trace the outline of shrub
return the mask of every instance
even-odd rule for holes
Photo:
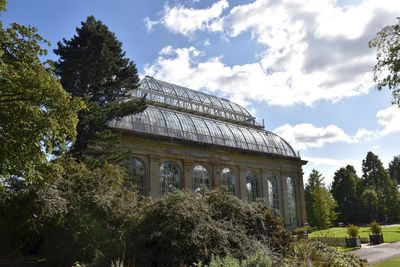
[[[359,236],[359,227],[355,225],[351,224],[347,226],[347,232],[350,237],[355,238]]]
[[[132,227],[128,237],[128,248],[126,257],[131,259],[138,266],[175,266],[188,265],[200,261],[206,264],[210,263],[214,257],[222,258],[229,255],[239,260],[243,260],[257,254],[259,250],[278,255],[288,254],[291,247],[292,236],[281,224],[280,219],[276,217],[264,203],[246,203],[227,193],[218,191],[206,192],[202,195],[183,191],[173,191],[156,200],[149,200],[140,210],[140,218],[136,226]]]
[[[222,267],[220,266],[227,267],[271,267],[273,263],[271,257],[270,257],[261,251],[258,251],[256,254],[252,255],[246,259],[242,261],[233,257],[230,255],[220,258],[222,257],[215,256],[213,255],[209,264],[205,265],[201,262],[200,262],[194,265],[200,267]]]
[[[370,227],[372,234],[377,235],[381,234],[382,233],[382,229],[380,225],[380,224],[375,221],[373,221],[370,225]]]

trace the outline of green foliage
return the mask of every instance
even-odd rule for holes
[[[76,261],[83,262],[92,262],[119,257],[123,249],[124,237],[124,229],[133,221],[137,204],[133,186],[129,183],[123,170],[117,166],[106,164],[88,166],[82,163],[78,163],[68,158],[63,158],[56,161],[59,168],[58,172],[48,172],[45,181],[27,184],[22,181],[7,181],[7,187],[0,195],[0,227],[0,239],[7,238],[6,246],[0,252],[4,255],[32,252],[39,252],[46,256],[48,262],[54,265],[64,264],[71,265]],[[15,209],[21,212],[15,213]]]
[[[297,242],[295,246],[294,254],[291,261],[282,264],[279,266],[309,266],[309,259],[312,263],[312,266],[321,267],[367,267],[368,265],[367,261],[359,258],[351,253],[339,252],[333,247],[331,247],[321,242],[309,240],[302,240]]]
[[[308,221],[310,225],[323,229],[327,228],[332,224],[336,217],[335,209],[336,203],[333,199],[330,193],[323,183],[323,179],[322,174],[315,170],[312,170],[307,184],[305,190],[305,196],[307,213],[308,217]]]
[[[356,225],[351,224],[347,226],[347,232],[349,236],[354,238],[359,236],[359,227]]]
[[[358,190],[360,179],[357,175],[355,170],[353,166],[349,165],[348,164],[345,168],[341,168],[335,172],[331,189],[331,192],[333,197],[337,203],[338,217],[338,221],[346,223],[355,223],[359,222],[359,218],[358,209],[359,205]]]
[[[363,173],[360,190],[361,194],[361,203],[363,203],[364,217],[365,218],[369,219],[369,221],[376,220],[388,222],[392,222],[398,220],[400,217],[400,198],[396,181],[390,178],[378,156],[369,151],[366,158],[362,164],[362,169]]]
[[[400,70],[400,24],[390,25],[386,26],[380,30],[377,34],[376,38],[369,42],[369,46],[377,49],[377,53],[376,58],[377,62],[373,68],[374,72],[374,80],[377,84],[377,88],[381,90],[386,87],[390,90],[392,90],[393,102],[400,106],[400,90],[399,86],[400,82],[400,76],[397,74]]]
[[[0,56],[0,144],[0,178],[6,178],[13,175],[22,176],[26,179],[40,179],[40,168],[47,164],[46,155],[55,151],[61,152],[66,149],[66,142],[75,138],[76,134],[77,114],[84,106],[81,101],[68,95],[59,82],[54,72],[54,68],[50,62],[41,62],[40,57],[46,55],[47,51],[41,47],[41,44],[49,44],[37,32],[35,28],[12,23],[10,27],[4,30],[0,23],[0,41],[1,45]],[[0,10],[4,8],[4,0],[0,5]]]
[[[400,154],[399,156],[395,156],[391,162],[389,164],[389,171],[390,177],[394,180],[396,180],[399,185],[400,181]]]
[[[372,233],[373,234],[377,235],[382,233],[382,228],[378,222],[374,221],[370,224],[370,228]]]
[[[71,96],[78,96],[83,98],[88,107],[86,110],[79,112],[79,123],[77,129],[78,135],[73,147],[73,151],[79,158],[84,153],[90,141],[96,139],[98,133],[107,129],[107,121],[112,118],[119,117],[141,111],[145,108],[144,100],[129,100],[128,92],[133,89],[137,88],[139,80],[136,67],[134,63],[125,57],[125,53],[122,50],[122,44],[117,39],[114,33],[110,32],[107,26],[90,15],[85,22],[82,22],[81,27],[76,29],[77,35],[73,36],[70,40],[63,39],[63,41],[58,43],[58,48],[53,51],[61,58],[55,64],[61,83]]]
[[[209,265],[204,265],[201,261],[194,266],[203,267],[258,267],[271,267],[273,263],[271,257],[260,251],[259,250],[256,254],[252,255],[246,259],[242,261],[233,257],[230,255],[228,255],[224,257],[212,256]]]
[[[221,257],[228,255],[241,260],[255,254],[258,250],[269,251],[275,255],[287,255],[291,248],[292,238],[290,232],[284,229],[279,218],[275,217],[267,206],[262,203],[245,203],[228,193],[216,191],[208,192],[201,196],[191,192],[175,191],[156,200],[150,201],[141,208],[140,217],[128,238],[129,246],[127,257],[135,258],[135,264],[141,266],[178,266],[200,261],[207,263],[211,261],[213,255]]]

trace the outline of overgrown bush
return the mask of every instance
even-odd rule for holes
[[[260,251],[259,251],[254,255],[253,255],[242,261],[233,257],[230,255],[220,258],[222,257],[215,256],[213,255],[209,264],[205,265],[201,262],[198,263],[193,266],[200,267],[271,267],[273,264],[271,257]]]
[[[279,266],[309,266],[309,261],[311,261],[313,267],[365,267],[369,265],[366,260],[358,258],[358,257],[351,253],[342,252],[338,252],[335,248],[318,241],[308,240],[302,240],[295,243],[292,257],[283,260]]]
[[[200,260],[206,263],[210,262],[213,255],[222,257],[229,255],[241,260],[256,254],[258,250],[269,251],[280,255],[290,249],[291,234],[281,225],[281,221],[271,213],[265,204],[251,204],[245,203],[227,193],[216,191],[206,193],[202,196],[191,192],[179,191],[174,191],[157,200],[149,201],[142,207],[140,219],[136,227],[132,229],[128,238],[130,246],[127,256],[134,257],[135,264],[141,266],[179,266],[185,264],[189,265]]]
[[[0,253],[4,255],[38,252],[45,256],[50,264],[71,266],[75,261],[90,263],[107,257],[118,258],[122,252],[124,231],[133,220],[137,202],[133,187],[129,182],[124,172],[120,167],[108,164],[88,166],[82,163],[78,163],[68,157],[57,161],[54,165],[58,167],[57,171],[47,173],[46,180],[29,184],[20,179],[13,183],[7,182],[8,186],[0,193],[0,235],[2,239]]]

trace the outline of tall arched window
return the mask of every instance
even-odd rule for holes
[[[270,176],[267,181],[268,187],[268,203],[271,209],[272,208],[278,210],[279,210],[279,196],[278,189],[277,178],[274,176]]]
[[[236,175],[234,171],[232,169],[228,168],[224,168],[221,173],[221,185],[225,187],[226,187],[227,190],[234,195],[236,195]]]
[[[287,224],[289,225],[296,226],[297,224],[297,210],[296,191],[296,183],[294,179],[290,177],[287,177],[287,187],[288,211],[288,220]]]
[[[195,192],[199,192],[205,189],[210,189],[210,175],[207,169],[202,165],[198,164],[193,169],[192,177],[193,185],[193,191]]]
[[[251,170],[246,172],[246,186],[248,193],[248,200],[251,201],[256,201],[259,197],[259,187],[258,178],[255,172]]]
[[[128,173],[136,179],[137,186],[139,193],[143,194],[145,193],[145,189],[146,169],[144,163],[140,159],[136,158],[133,158],[128,160],[124,163],[127,169]]]
[[[161,194],[164,194],[171,191],[174,188],[180,188],[181,174],[179,167],[174,162],[168,161],[164,161],[166,162],[163,162],[160,168],[160,178],[161,190]]]

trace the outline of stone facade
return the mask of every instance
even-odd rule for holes
[[[193,182],[192,175],[194,166],[201,164],[209,171],[210,175],[211,188],[218,188],[221,184],[221,170],[227,167],[232,169],[238,176],[238,181],[235,188],[236,196],[245,201],[248,201],[245,175],[247,170],[254,170],[257,174],[259,181],[259,201],[266,201],[269,205],[269,193],[267,179],[274,175],[277,179],[279,202],[279,213],[288,227],[303,226],[306,222],[305,202],[304,197],[302,165],[307,162],[303,161],[277,157],[265,156],[249,153],[243,153],[216,148],[211,146],[205,147],[200,145],[190,144],[184,144],[174,141],[150,138],[144,135],[131,133],[125,133],[122,142],[125,147],[133,152],[132,158],[136,158],[143,162],[145,168],[144,191],[145,194],[154,198],[158,198],[161,194],[160,175],[160,167],[163,162],[168,161],[176,163],[179,167],[181,171],[181,179],[180,189],[193,190]],[[297,221],[296,225],[290,224],[288,210],[287,177],[291,177],[295,180],[296,188],[296,213]]]

